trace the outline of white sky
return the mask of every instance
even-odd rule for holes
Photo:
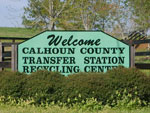
[[[23,11],[24,13],[23,7],[27,6],[27,0],[0,0],[0,27],[23,27],[22,24],[22,19]]]

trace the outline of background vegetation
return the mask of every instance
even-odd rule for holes
[[[0,37],[10,37],[14,38],[12,37],[26,38],[30,38],[35,35],[43,31],[41,30],[30,29],[24,28],[14,28],[4,27],[0,27]]]
[[[145,0],[144,1],[134,0],[28,0],[28,6],[24,7],[23,24],[26,28],[32,28],[46,30],[44,29],[55,30],[102,30],[116,37],[121,38],[125,38],[128,33],[129,35],[129,32],[140,30],[144,31],[146,33],[149,29],[150,24],[149,23],[150,18],[149,17],[149,1]]]

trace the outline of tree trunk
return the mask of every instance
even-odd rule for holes
[[[48,29],[51,30],[55,30],[55,23],[51,21],[50,22]]]

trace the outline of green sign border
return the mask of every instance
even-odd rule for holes
[[[121,40],[120,40],[113,36],[103,31],[99,30],[94,31],[92,30],[46,30],[42,32],[37,34],[37,35],[34,36],[30,38],[29,39],[22,42],[17,45],[19,45],[33,38],[34,38],[39,35],[44,33],[45,32],[101,32],[111,37],[111,38],[115,38],[114,39],[123,43],[129,46],[129,67],[131,67],[131,45],[130,45],[127,43]],[[18,47],[17,50],[17,71],[19,69],[18,65],[19,63],[18,61],[19,57],[19,53],[18,55],[19,51],[18,53],[19,49]]]

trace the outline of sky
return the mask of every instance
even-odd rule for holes
[[[28,0],[0,0],[0,27],[23,27],[22,22],[22,16],[24,12],[24,9],[23,9],[26,5],[27,7]]]

